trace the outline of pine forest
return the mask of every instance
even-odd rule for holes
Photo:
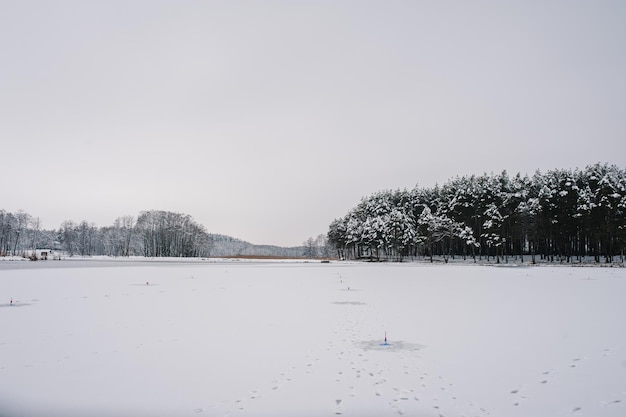
[[[414,259],[441,259],[445,262],[457,258],[496,262],[507,262],[512,258],[522,262],[612,262],[616,260],[623,262],[626,239],[626,171],[613,165],[597,164],[582,169],[556,169],[542,173],[538,171],[532,176],[518,174],[512,177],[508,173],[475,175],[452,178],[441,186],[408,190],[382,191],[365,198],[343,217],[335,220],[329,225],[328,240],[341,259],[397,260]]]

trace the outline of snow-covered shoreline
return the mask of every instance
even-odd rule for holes
[[[564,262],[539,260],[533,265],[527,256],[523,261],[514,257],[507,261],[485,260],[487,259],[475,260],[470,258],[464,259],[450,259],[446,261],[441,257],[435,257],[432,262],[427,258],[406,259],[401,262],[371,262],[364,260],[328,260],[311,258],[269,257],[248,257],[244,256],[230,257],[152,257],[136,256],[122,257],[100,256],[75,256],[63,256],[57,260],[33,261],[23,256],[6,256],[0,257],[0,265],[4,262],[27,261],[43,266],[50,263],[65,262],[78,263],[82,262],[103,263],[166,263],[192,264],[215,263],[323,263],[356,264],[379,263],[385,264],[414,265],[476,266],[515,267],[537,267],[541,266],[552,267],[577,267],[622,268],[626,266],[626,262],[616,261],[611,263],[595,262],[592,257],[587,258],[580,261]]]

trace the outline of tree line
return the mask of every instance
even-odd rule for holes
[[[596,262],[613,262],[617,256],[623,263],[626,244],[626,172],[614,165],[597,163],[582,169],[556,169],[542,173],[538,171],[532,176],[517,174],[511,178],[507,173],[464,176],[451,179],[441,186],[408,190],[382,191],[365,198],[342,218],[335,219],[329,226],[328,240],[342,260],[359,258],[397,260],[422,257],[428,258],[441,257],[447,262],[450,258],[459,257],[500,262],[513,257],[535,263],[538,259],[553,262],[580,262],[589,257]]]
[[[58,230],[42,230],[38,219],[21,210],[14,214],[0,209],[0,256],[33,256],[35,250],[43,248],[61,251],[70,256],[78,255],[87,256],[103,255],[108,256],[187,257],[210,256],[212,245],[212,236],[189,215],[165,211],[143,211],[137,216],[124,216],[117,218],[111,226],[100,227],[86,221],[77,222],[71,221],[64,221]]]
[[[209,233],[189,215],[174,212],[153,210],[141,212],[137,217],[131,216],[118,217],[111,226],[98,227],[93,223],[84,220],[80,222],[64,221],[58,229],[44,230],[40,227],[40,220],[21,210],[16,213],[0,210],[0,256],[18,256],[36,258],[37,249],[47,249],[61,252],[65,255],[126,257],[131,256],[160,257],[258,256],[265,257],[299,257],[320,258],[327,257],[326,236],[322,234],[315,239],[310,238],[301,246],[288,248],[268,245],[256,245],[227,236]]]

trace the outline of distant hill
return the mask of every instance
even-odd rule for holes
[[[256,245],[239,239],[224,235],[216,234],[209,234],[209,238],[211,242],[210,247],[210,256],[218,257],[235,256],[266,256],[289,257],[305,257],[306,250],[304,246],[292,247],[283,247],[268,245]]]

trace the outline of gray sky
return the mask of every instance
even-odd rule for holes
[[[153,209],[189,213],[210,232],[234,236],[251,242],[290,246],[327,231],[328,224],[357,204],[362,197],[383,189],[429,187],[458,175],[506,171],[532,174],[536,169],[573,168],[604,161],[625,168],[626,98],[626,1],[178,1],[56,1],[0,0],[0,149],[2,173],[0,208],[37,215],[46,228],[58,228],[63,220],[87,220],[100,226],[111,225],[116,217]]]

